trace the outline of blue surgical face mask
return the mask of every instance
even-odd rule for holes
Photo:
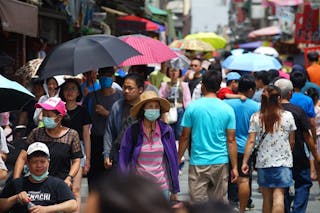
[[[150,121],[154,121],[158,119],[160,116],[160,109],[145,109],[144,115],[146,119]]]
[[[43,117],[43,121],[44,125],[45,128],[52,129],[56,127],[57,125],[56,121],[55,123],[55,118],[47,117]]]
[[[48,177],[49,174],[48,169],[47,171],[42,174],[43,175],[38,176],[31,173],[30,174],[33,179],[38,182],[40,182],[44,180],[44,179]]]
[[[110,88],[113,82],[113,78],[111,77],[109,77],[103,76],[99,78],[99,81],[101,88]]]

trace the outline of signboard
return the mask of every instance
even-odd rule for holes
[[[296,14],[296,19],[295,24],[296,22],[295,38],[295,42],[297,43],[316,44],[320,44],[319,23],[319,8],[314,9],[309,5],[305,5],[303,14],[299,13]]]

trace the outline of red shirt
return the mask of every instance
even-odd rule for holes
[[[217,97],[223,100],[224,98],[225,100],[225,95],[228,94],[235,94],[230,88],[226,87],[225,88],[221,88],[217,93]]]

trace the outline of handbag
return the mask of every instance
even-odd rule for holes
[[[259,141],[257,146],[255,148],[252,154],[252,160],[254,169],[256,169],[255,166],[257,157],[258,151],[267,134],[267,132],[264,132]]]
[[[178,119],[177,105],[177,92],[175,92],[174,97],[174,106],[172,107],[170,107],[168,114],[168,123],[171,124],[176,123]],[[177,89],[179,86],[179,79],[177,83]]]

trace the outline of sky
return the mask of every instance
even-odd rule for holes
[[[228,8],[230,0],[191,0],[191,33],[204,32],[212,32],[216,31],[217,27],[219,24],[223,26],[228,24]]]

